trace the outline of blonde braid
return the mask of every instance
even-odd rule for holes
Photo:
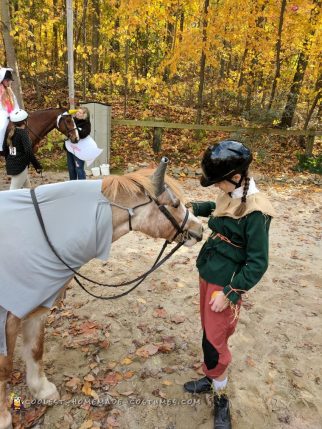
[[[7,144],[10,148],[12,145],[12,138],[16,130],[16,127],[12,127],[9,132],[7,138]]]
[[[8,133],[7,138],[7,143],[8,147],[12,147],[12,142],[13,136],[15,132],[16,129],[15,126],[13,126]]]
[[[236,209],[234,213],[235,216],[241,217],[244,213],[246,210],[246,200],[250,182],[250,178],[247,176],[248,172],[246,172],[245,180],[244,184],[243,195],[241,199],[241,203],[240,204]]]

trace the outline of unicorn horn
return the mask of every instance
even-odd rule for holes
[[[164,184],[164,180],[165,174],[169,160],[167,157],[162,157],[160,163],[154,173],[152,177],[152,181],[154,184],[155,188],[155,192],[157,197],[163,193],[165,189]]]

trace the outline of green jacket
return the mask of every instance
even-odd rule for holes
[[[200,252],[196,263],[200,276],[207,281],[224,287],[223,291],[228,297],[233,304],[237,303],[240,297],[239,293],[231,292],[231,288],[247,291],[257,284],[267,269],[268,265],[268,256],[269,244],[268,235],[271,217],[259,211],[254,211],[243,217],[236,219],[226,216],[218,217],[210,216],[212,211],[216,208],[215,202],[209,202],[192,203],[193,211],[196,216],[210,217],[208,223],[209,228],[215,233],[219,233],[225,236],[233,243],[241,247],[236,247],[229,243],[218,238],[212,239],[210,236],[203,246]]]

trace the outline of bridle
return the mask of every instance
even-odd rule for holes
[[[77,127],[73,118],[72,115],[71,115],[62,114],[58,116],[57,121],[57,128],[59,131],[60,122],[62,121],[65,128],[65,131],[62,133],[64,134],[68,137],[70,137],[70,135],[73,131],[77,130]],[[67,117],[71,117],[74,127],[70,129],[69,129],[67,124],[66,121]]]
[[[155,203],[158,207],[158,208],[174,227],[176,231],[174,237],[170,240],[165,240],[169,243],[174,242],[172,241],[184,242],[190,238],[190,236],[194,237],[193,233],[183,229],[188,219],[189,215],[189,210],[186,208],[185,216],[183,220],[181,226],[177,221],[171,213],[164,204],[160,204],[157,198],[154,198],[149,195],[146,196],[150,199],[146,202],[131,208],[124,207],[113,202],[110,203],[111,205],[127,211],[129,216],[128,220],[129,226],[129,231],[133,231],[132,224],[132,218],[135,214],[134,210],[138,208],[142,207],[151,203]],[[170,193],[169,187],[165,186],[165,191]],[[175,208],[176,208],[180,205],[178,204]]]
[[[165,262],[191,237],[197,238],[193,233],[183,229],[187,222],[189,215],[188,209],[186,207],[186,213],[181,225],[177,221],[167,208],[165,205],[159,203],[158,199],[147,195],[149,199],[148,201],[131,208],[124,207],[115,203],[110,203],[111,205],[128,211],[129,217],[129,230],[132,231],[132,218],[135,214],[135,210],[140,207],[153,203],[157,204],[159,209],[173,225],[176,231],[174,236],[171,241],[165,240],[163,246],[151,268],[143,274],[132,280],[120,283],[121,284],[110,284],[98,282],[81,274],[64,261],[58,253],[48,237],[34,189],[30,189],[31,197],[43,234],[49,246],[58,259],[71,271],[74,273],[74,279],[79,286],[87,293],[93,297],[100,299],[107,300],[115,299],[126,295],[136,288],[153,272]],[[105,296],[95,295],[84,287],[78,278],[79,277],[95,285],[115,288],[130,285],[136,282],[136,284],[126,291],[122,293],[110,296]],[[162,256],[168,244],[169,244],[176,239],[177,242],[176,246],[165,256],[161,259]],[[165,191],[167,191],[168,187],[165,187]]]

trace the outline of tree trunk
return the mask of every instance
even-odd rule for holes
[[[320,72],[315,85],[315,90],[316,94],[314,98],[313,102],[307,116],[306,121],[305,119],[304,129],[307,129],[312,116],[315,108],[321,101],[322,97],[322,71]]]
[[[75,31],[76,36],[75,39],[75,49],[74,53],[75,65],[75,70],[79,69],[78,68],[78,63],[81,63],[83,69],[84,57],[81,59],[79,59],[77,54],[76,51],[77,46],[79,45],[81,40],[82,40],[83,49],[86,49],[86,43],[84,43],[84,33],[86,33],[86,24],[87,14],[88,4],[88,0],[83,0],[82,13],[81,19],[78,25],[77,31]],[[75,14],[77,17],[77,13],[75,10]]]
[[[99,37],[100,15],[100,4],[99,0],[93,0],[93,6],[94,10],[93,11],[92,32],[92,45],[93,51],[91,61],[91,73],[93,74],[97,73],[99,68],[98,66],[98,62],[99,58],[98,59]]]
[[[305,121],[304,128],[306,131],[308,128],[308,126],[316,106],[320,105],[321,107],[322,103],[321,104],[322,96],[322,73],[321,71],[317,79],[315,87],[316,94],[313,100],[312,104]],[[305,155],[309,157],[310,156],[312,156],[313,149],[314,143],[314,136],[308,136],[306,139],[305,136],[301,136],[299,142],[301,146],[301,147],[305,147]]]
[[[11,29],[10,13],[9,4],[9,0],[1,0],[1,10],[2,30],[7,63],[8,66],[13,68],[15,73],[15,79],[13,83],[13,90],[16,96],[18,103],[21,108],[24,108],[24,104],[23,100],[21,84],[19,72],[15,50],[13,38],[10,33]]]
[[[315,33],[316,28],[315,26],[320,10],[322,2],[321,0],[314,0],[315,7],[311,11],[310,22],[311,26],[311,30],[304,40],[302,51],[300,52],[299,56],[296,70],[290,90],[288,95],[286,104],[281,118],[280,127],[284,128],[291,127],[294,115],[297,105],[300,92],[302,86],[303,80],[308,62],[309,54],[310,49],[312,40]]]
[[[129,39],[126,39],[125,46],[125,66],[124,85],[124,109],[123,114],[125,118],[127,114],[128,100],[128,76],[129,56]]]
[[[58,66],[58,48],[59,50],[58,43],[58,23],[55,21],[53,25],[53,39],[51,55],[52,59],[52,62],[54,70],[56,70]],[[59,15],[58,14],[57,0],[53,0],[53,10],[54,16],[55,18]]]
[[[270,110],[275,96],[275,93],[277,85],[277,80],[279,79],[280,75],[281,61],[280,63],[281,41],[283,26],[284,16],[286,5],[286,0],[282,0],[280,15],[279,21],[278,34],[276,44],[276,60],[275,73],[272,86],[269,104],[268,105],[268,110]]]
[[[256,93],[256,87],[260,85],[262,75],[262,71],[256,71],[257,67],[260,62],[262,56],[260,51],[253,48],[248,51],[251,57],[251,61],[250,70],[248,74],[247,81],[247,94],[245,110],[248,112],[252,109],[251,108],[253,97],[253,93],[257,94]],[[261,4],[255,2],[255,8],[254,13],[259,14],[256,19],[255,24],[257,29],[263,29],[268,18],[262,15],[268,3],[268,0],[266,0]],[[256,36],[257,30],[254,37],[260,37]]]
[[[171,52],[173,47],[174,35],[175,25],[171,22],[167,22],[167,32],[165,40],[166,41],[167,51],[167,55],[170,55]],[[164,82],[168,82],[169,80],[170,71],[170,67],[167,65],[164,70],[163,74],[163,78]]]
[[[182,41],[182,36],[184,28],[184,21],[185,15],[184,17],[184,12],[183,9],[180,13],[180,22],[179,31],[180,29],[179,34],[179,43],[183,42]]]
[[[116,17],[114,25],[114,34],[110,42],[111,49],[112,53],[112,55],[110,59],[110,72],[119,72],[120,70],[120,66],[118,60],[117,62],[117,58],[119,58],[120,50],[120,44],[118,38],[120,24],[120,20],[119,17]],[[119,9],[120,5],[120,1],[115,2],[115,9]]]
[[[87,83],[86,74],[87,66],[87,62],[85,57],[83,57],[82,60],[82,97],[83,101],[86,101],[86,95]],[[86,15],[88,0],[84,0],[83,7],[84,7],[83,12],[83,27],[82,42],[84,49],[86,46],[87,40],[86,19]]]
[[[203,96],[205,77],[206,54],[205,53],[205,45],[207,41],[208,10],[209,4],[209,0],[205,0],[204,5],[203,27],[202,38],[202,49],[200,61],[199,84],[197,104],[197,108],[196,123],[199,124],[201,123],[201,119],[203,106]]]

